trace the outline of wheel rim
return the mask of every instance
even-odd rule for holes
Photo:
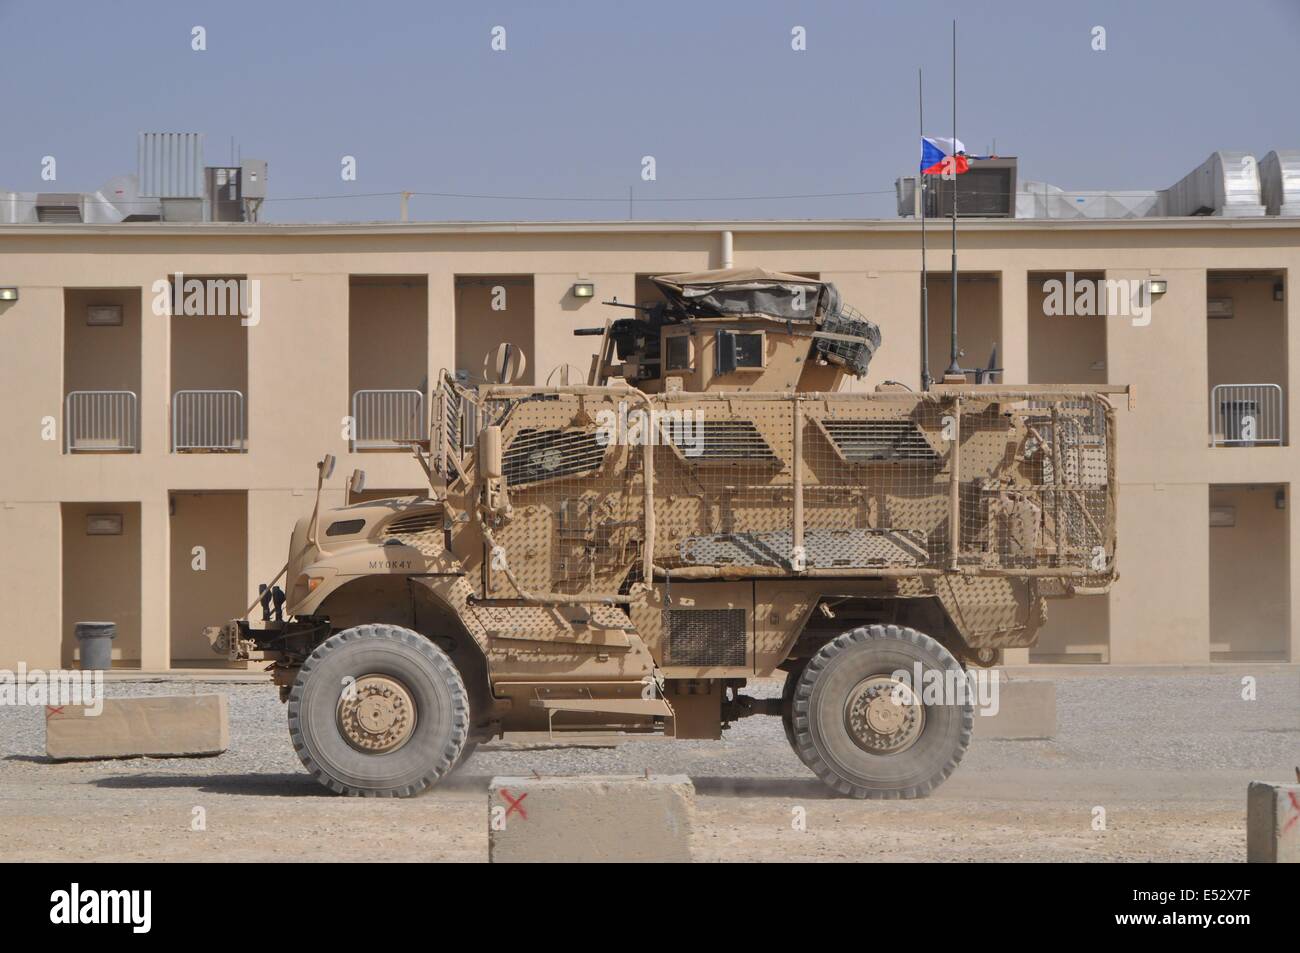
[[[918,740],[924,727],[925,711],[916,693],[904,682],[886,675],[875,675],[862,680],[849,694],[844,710],[844,723],[849,736],[858,747],[872,754],[895,754],[907,750]]]
[[[417,710],[409,691],[401,682],[389,676],[379,675],[367,675],[357,679],[350,690],[343,693],[338,706],[338,722],[341,733],[350,746],[361,752],[379,754],[394,751],[402,747],[413,735],[418,717]]]

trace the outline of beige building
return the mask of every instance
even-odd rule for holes
[[[525,350],[529,383],[585,378],[593,339],[571,335],[612,315],[601,300],[644,301],[654,296],[646,276],[733,264],[820,276],[882,328],[884,342],[864,388],[888,379],[919,386],[920,353],[918,225],[903,220],[854,222],[296,225],[0,225],[0,625],[0,667],[52,667],[75,662],[75,621],[116,621],[115,666],[150,670],[217,665],[201,628],[239,615],[285,560],[291,524],[311,507],[316,460],[327,451],[340,458],[326,501],[341,504],[350,470],[366,469],[369,497],[422,487],[419,465],[390,441],[418,434],[428,416],[431,384],[445,367],[480,375],[487,349],[507,340]],[[982,366],[996,343],[1005,383],[1131,383],[1132,402],[1120,404],[1120,580],[1109,595],[1058,602],[1030,661],[1169,663],[1300,659],[1292,487],[1300,462],[1287,430],[1300,407],[1289,385],[1289,367],[1300,366],[1300,218],[1200,218],[1116,220],[970,220],[963,223],[958,291],[964,366]],[[1050,282],[1068,280],[1130,281],[1153,292],[1149,312],[1105,317],[1058,314]],[[191,314],[165,290],[178,276],[248,280],[251,315]],[[931,234],[931,363],[937,374],[947,365],[950,280],[945,233]],[[577,283],[594,284],[593,297],[575,295]]]

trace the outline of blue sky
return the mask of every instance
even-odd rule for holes
[[[950,135],[949,21],[959,19],[959,135],[971,150],[1019,156],[1022,179],[1045,180],[1066,189],[1168,187],[1216,149],[1300,148],[1300,0],[1134,0],[903,2],[872,0],[581,2],[244,2],[55,2],[0,0],[0,88],[5,106],[0,145],[0,190],[82,191],[135,169],[138,130],[206,132],[208,165],[228,161],[232,136],[243,156],[268,159],[270,196],[264,221],[396,219],[399,199],[370,193],[411,191],[612,199],[598,202],[415,197],[413,219],[626,219],[630,186],[635,218],[818,218],[894,216],[893,181],[917,162],[916,70],[926,70],[928,133]],[[707,198],[845,192],[874,194],[767,201],[711,201]],[[44,155],[57,158],[57,183],[39,179]],[[357,157],[357,181],[339,178],[343,155]],[[641,157],[655,156],[657,181],[641,181]],[[506,29],[506,52],[490,50],[492,27]],[[191,50],[191,28],[205,27],[207,51]],[[806,29],[807,51],[791,50],[793,27]],[[1093,26],[1106,28],[1106,51],[1091,49]],[[329,200],[285,201],[296,196],[354,196]]]

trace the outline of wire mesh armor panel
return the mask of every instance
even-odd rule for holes
[[[797,572],[864,575],[952,570],[1085,578],[1102,585],[1110,579],[1114,514],[1111,420],[1103,399],[995,400],[897,392],[838,396],[717,394],[638,397],[582,395],[540,391],[534,395],[491,402],[490,420],[501,425],[511,517],[492,529],[497,549],[487,577],[491,596],[514,597],[514,585],[531,592],[615,593],[640,576],[645,540],[654,537],[653,566],[681,578]],[[653,514],[645,513],[647,453],[653,469]],[[960,468],[954,496],[953,457]]]
[[[805,554],[809,568],[932,568],[940,566],[948,548],[947,494],[950,478],[949,461],[943,438],[942,408],[916,397],[902,396],[890,400],[810,401],[805,404],[803,433]]]
[[[497,549],[492,552],[487,576],[492,597],[516,596],[510,577],[525,591],[572,594],[617,592],[639,560],[645,536],[643,471],[636,408],[616,395],[591,397],[540,391],[535,396],[488,402],[491,420],[502,428],[504,470],[513,517],[492,530]]]
[[[1044,572],[1057,568],[1069,574],[1090,576],[1099,585],[1110,575],[1113,552],[1113,484],[1110,422],[1103,401],[1095,398],[1083,400],[1036,400],[1015,404],[1010,411],[998,413],[996,407],[963,415],[961,563],[999,569]],[[969,445],[971,460],[964,459]]]

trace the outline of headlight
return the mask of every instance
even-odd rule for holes
[[[303,573],[299,575],[295,581],[289,601],[290,605],[297,605],[309,596],[323,581],[324,576],[314,576]]]

